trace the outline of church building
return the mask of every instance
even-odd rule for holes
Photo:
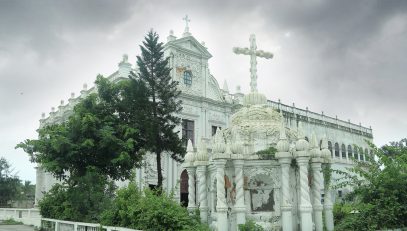
[[[189,31],[189,19],[185,17],[186,26],[182,36],[176,37],[171,30],[165,45],[165,56],[169,58],[172,78],[179,83],[183,110],[179,115],[183,122],[176,128],[188,141],[185,162],[179,163],[171,159],[170,155],[163,155],[162,162],[164,180],[163,184],[167,192],[174,192],[176,200],[187,207],[191,212],[199,209],[202,222],[207,222],[213,230],[238,230],[238,224],[244,224],[249,218],[269,230],[322,230],[324,226],[329,231],[333,230],[333,201],[340,200],[351,188],[334,190],[330,187],[324,187],[324,177],[320,169],[327,167],[344,170],[352,166],[355,160],[364,161],[372,155],[367,142],[373,140],[372,129],[333,117],[298,108],[268,99],[257,90],[257,58],[271,59],[274,55],[269,52],[257,49],[255,36],[251,34],[248,48],[231,48],[231,52],[245,56],[250,56],[250,92],[246,93],[241,92],[239,87],[233,92],[229,90],[226,82],[220,87],[218,81],[211,73],[208,66],[208,61],[212,56],[203,42],[199,42]],[[52,108],[49,116],[42,115],[40,127],[66,120],[72,112],[74,104],[96,89],[85,86],[77,98],[73,93],[67,104],[62,101],[58,109]],[[154,155],[146,154],[143,167],[136,169],[136,180],[139,187],[152,187],[157,184],[156,160]],[[48,191],[57,181],[39,166],[37,170],[36,203],[42,198],[44,192]],[[137,71],[125,54],[118,65],[118,70],[108,77],[112,82],[128,77],[130,72]],[[339,176],[333,175],[331,182]],[[123,186],[127,182],[117,182]]]

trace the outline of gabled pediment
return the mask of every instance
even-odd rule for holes
[[[202,56],[208,59],[212,57],[212,56],[203,45],[196,40],[193,36],[186,36],[188,37],[183,37],[167,43],[166,46],[168,46],[184,50],[186,50],[200,56]]]

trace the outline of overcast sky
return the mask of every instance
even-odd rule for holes
[[[34,1],[0,0],[0,154],[10,161],[21,179],[35,182],[34,166],[23,151],[14,149],[15,145],[27,138],[36,138],[36,132],[42,112],[50,113],[50,107],[57,107],[61,99],[67,101],[72,91],[78,95],[84,82],[91,86],[98,72],[106,76],[117,70],[117,65],[124,53],[129,54],[129,60],[133,65],[144,35],[152,27],[161,35],[161,41],[166,41],[169,30],[173,29],[176,36],[181,37],[184,27],[183,17],[188,14],[191,19],[190,32],[199,41],[204,41],[212,57],[209,64],[211,72],[222,86],[225,79],[233,93],[237,85],[241,85],[243,93],[249,91],[249,58],[232,54],[232,46],[248,47],[250,33],[256,33],[258,48],[275,53],[273,60],[258,60],[259,91],[266,94],[269,99],[276,100],[280,98],[282,102],[291,105],[294,101],[296,106],[338,117],[373,128],[375,144],[381,145],[407,136],[407,55],[407,1],[352,0],[328,1],[323,0],[261,1],[254,3],[250,1],[169,1],[165,4],[160,1],[81,1]]]

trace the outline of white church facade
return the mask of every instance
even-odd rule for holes
[[[199,209],[202,221],[206,222],[215,230],[237,230],[238,224],[243,224],[248,219],[252,219],[269,230],[323,230],[324,223],[327,230],[333,230],[332,204],[335,198],[341,198],[349,189],[332,190],[324,187],[324,180],[320,169],[325,165],[330,165],[334,169],[343,169],[353,164],[353,158],[363,161],[371,154],[366,140],[373,141],[372,129],[331,117],[266,99],[266,97],[257,91],[256,57],[273,58],[273,54],[256,49],[254,34],[250,37],[251,48],[235,48],[234,53],[249,55],[251,59],[251,93],[244,94],[238,89],[233,94],[228,88],[226,82],[220,87],[216,78],[209,72],[208,61],[212,56],[203,43],[199,43],[190,32],[187,24],[182,37],[176,38],[171,31],[165,46],[165,56],[170,57],[171,75],[179,84],[183,109],[179,115],[183,123],[177,128],[181,135],[189,140],[184,163],[175,162],[168,154],[162,159],[165,190],[175,192],[175,198],[191,210]],[[47,118],[44,113],[40,123],[40,127],[68,119],[75,103],[96,89],[85,86],[77,98],[73,93],[67,104],[62,101],[57,110],[53,108]],[[157,185],[157,175],[154,155],[146,155],[143,167],[136,170],[137,182],[140,188]],[[36,203],[42,198],[44,192],[48,191],[56,181],[38,166],[37,174]],[[138,71],[128,62],[126,54],[119,64],[119,69],[108,77],[113,81],[127,77],[131,71]],[[267,157],[261,156],[257,152],[273,146],[277,150],[274,156]]]

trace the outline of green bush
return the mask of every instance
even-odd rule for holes
[[[134,183],[130,183],[128,187],[118,190],[117,196],[114,200],[112,206],[102,214],[101,221],[103,225],[124,227],[136,229],[147,230],[210,230],[207,226],[201,223],[198,215],[190,216],[187,210],[174,201],[172,197],[165,195],[165,193],[161,193],[147,189],[143,191],[139,190]]]
[[[100,221],[100,214],[109,207],[112,201],[113,193],[115,189],[113,184],[107,180],[105,176],[102,176],[94,172],[88,172],[85,176],[80,178],[80,180],[68,186],[67,185],[55,184],[39,203],[41,213],[42,217],[55,219],[75,221],[96,223]]]
[[[23,224],[22,222],[16,221],[12,218],[11,218],[1,221],[0,222],[1,225],[16,225]]]
[[[259,156],[260,159],[267,160],[275,159],[275,154],[277,151],[278,150],[274,147],[269,147],[269,148],[262,150],[261,150],[255,153]]]
[[[360,161],[350,170],[351,174],[346,172],[336,171],[344,177],[338,180],[340,182],[339,187],[349,185],[355,190],[351,193],[352,199],[347,201],[348,204],[337,205],[334,209],[334,214],[336,221],[336,230],[377,230],[401,228],[407,227],[407,147],[404,142],[396,143],[389,146],[386,145],[379,149],[372,145],[372,149],[374,150],[375,158],[369,158],[368,161]]]
[[[245,224],[241,224],[238,226],[239,230],[240,231],[264,231],[264,228],[261,226],[255,223],[253,220],[249,219],[248,219]]]

